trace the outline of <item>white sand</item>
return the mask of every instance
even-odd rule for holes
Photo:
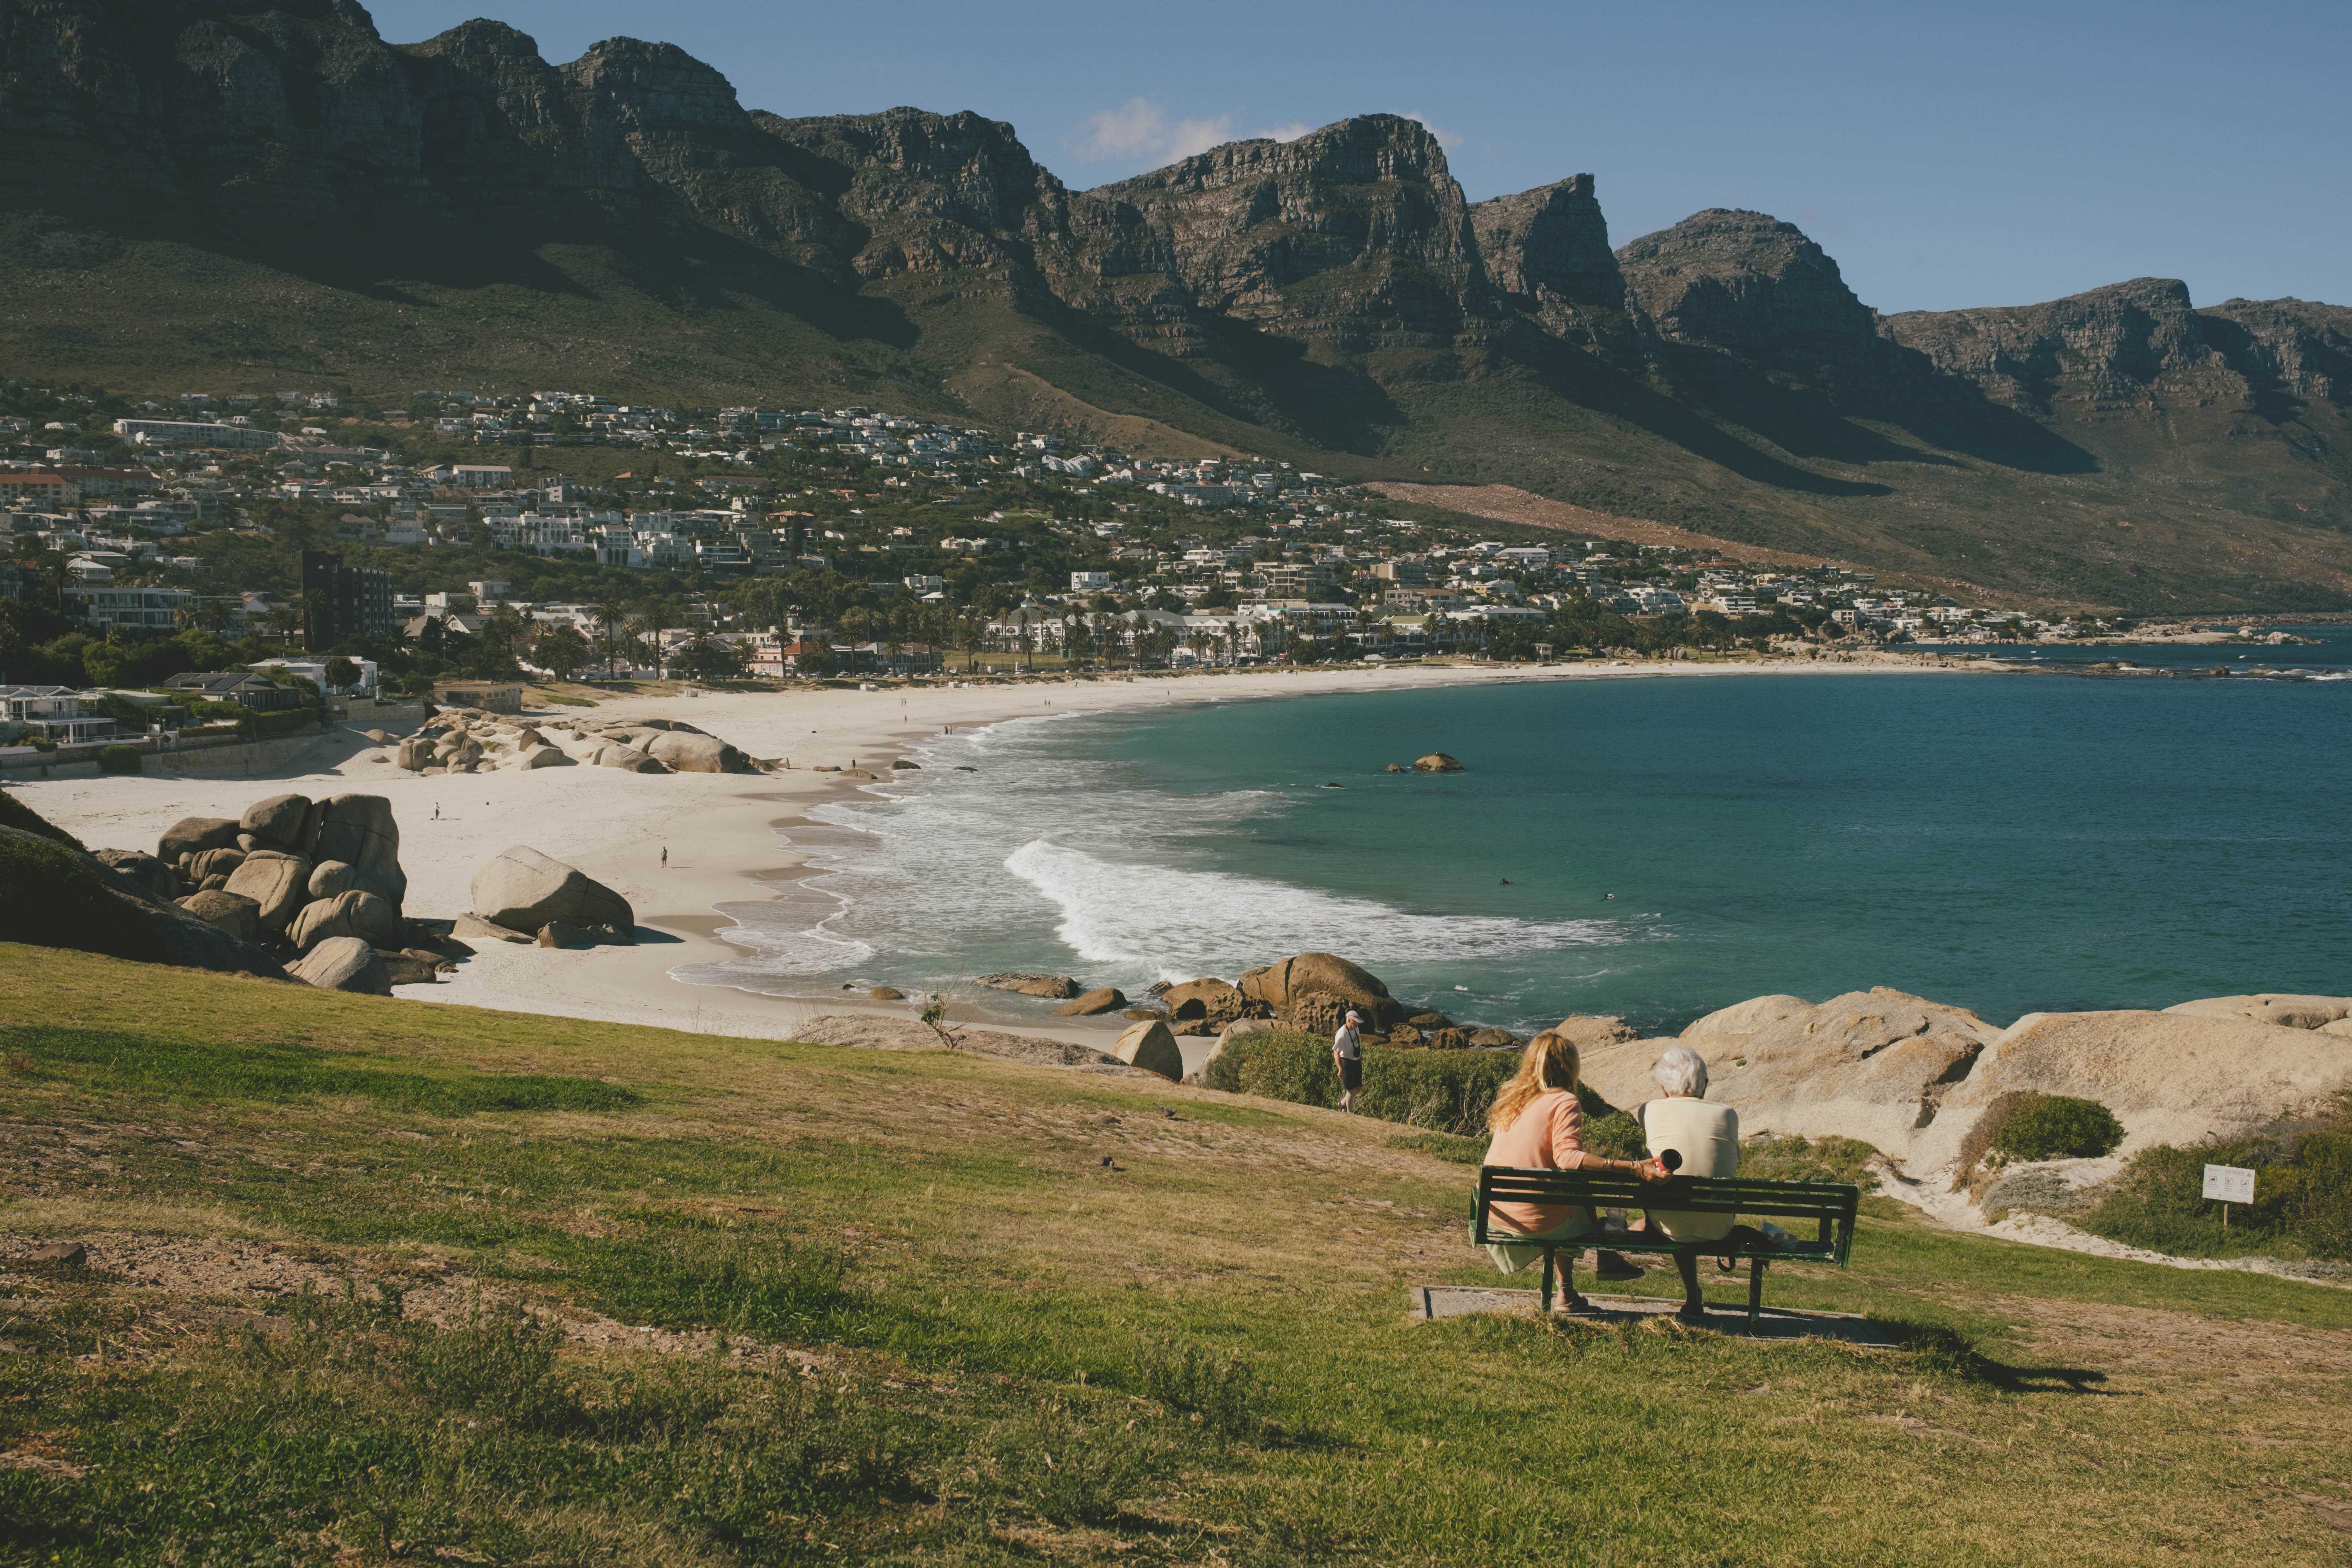
[[[586,766],[428,777],[406,773],[369,748],[328,771],[232,779],[116,777],[28,783],[20,798],[92,847],[152,848],[161,833],[185,816],[234,816],[269,794],[382,793],[394,803],[411,916],[444,919],[471,910],[470,878],[491,857],[516,844],[535,847],[616,889],[663,939],[573,952],[488,942],[440,984],[400,988],[405,997],[553,1016],[650,1023],[704,1033],[783,1039],[811,1016],[870,1005],[861,992],[794,998],[673,981],[673,967],[741,955],[711,933],[728,923],[713,908],[762,896],[751,878],[798,863],[773,831],[814,804],[856,787],[811,765],[885,764],[915,740],[1018,717],[1194,701],[1549,679],[1683,679],[1742,673],[1862,674],[1989,667],[1885,657],[1847,663],[1636,663],[1625,666],[1348,668],[902,689],[740,693],[617,700],[594,709],[596,718],[671,716],[708,730],[756,756],[789,758],[795,772],[765,775],[641,774]],[[1050,1026],[1023,1019],[1020,1031],[1098,1044],[1122,1019]]]

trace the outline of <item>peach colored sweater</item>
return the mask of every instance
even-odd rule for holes
[[[1556,1089],[1548,1090],[1528,1103],[1509,1124],[1493,1133],[1483,1164],[1520,1168],[1576,1169],[1586,1162],[1580,1141],[1582,1120],[1580,1103],[1571,1092]],[[1571,1207],[1498,1201],[1491,1205],[1490,1223],[1500,1223],[1523,1235],[1542,1232],[1570,1222],[1578,1211]]]

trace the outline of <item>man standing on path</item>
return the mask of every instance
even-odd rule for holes
[[[1361,1045],[1359,1033],[1360,1015],[1352,1010],[1347,1014],[1343,1024],[1333,1038],[1332,1051],[1341,1087],[1339,1105],[1343,1111],[1353,1113],[1357,1095],[1361,1084]]]

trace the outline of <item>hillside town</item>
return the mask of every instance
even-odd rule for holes
[[[1683,551],[1521,528],[1385,501],[1339,477],[1232,455],[1168,459],[1031,431],[998,432],[866,407],[675,409],[581,393],[424,390],[395,409],[328,391],[142,399],[15,384],[0,395],[0,595],[9,738],[29,743],[101,739],[160,704],[179,721],[279,714],[320,691],[430,693],[453,679],[888,676],[1115,663],[1165,668],[1470,657],[1518,659],[1778,650],[1849,643],[2002,643],[2113,633],[2117,624],[2035,616],[1889,584],[1853,568],[1769,569]]]

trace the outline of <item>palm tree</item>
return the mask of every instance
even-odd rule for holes
[[[608,676],[615,674],[614,660],[617,630],[626,613],[621,605],[609,600],[594,605],[591,613],[605,630],[602,644],[606,658]]]

